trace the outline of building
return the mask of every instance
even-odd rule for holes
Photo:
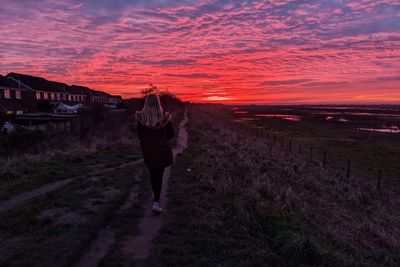
[[[17,84],[19,88],[23,88],[25,91],[34,92],[34,98],[29,100],[35,102],[42,100],[47,100],[56,103],[63,103],[68,105],[85,104],[89,105],[94,104],[111,104],[116,105],[122,102],[122,98],[119,96],[113,96],[107,93],[91,89],[83,86],[75,85],[70,86],[64,83],[46,80],[44,78],[15,73],[11,73],[6,76],[13,84]]]
[[[76,85],[72,85],[71,87],[70,85],[70,90],[76,92],[80,92],[86,96],[87,96],[85,103],[90,104],[105,104],[116,105],[120,103],[122,103],[122,97],[120,96],[114,96],[104,92],[95,90],[82,86]]]
[[[26,75],[15,73],[9,73],[6,77],[11,80],[21,85],[22,87],[35,93],[35,101],[43,100],[47,100],[51,102],[61,102],[69,104],[85,103],[86,99],[86,95],[82,92],[76,91],[71,89],[69,85],[53,81],[49,81],[43,78]]]
[[[0,113],[8,115],[20,115],[27,112],[31,111],[34,107],[34,93],[28,90],[19,84],[19,83],[0,75]]]

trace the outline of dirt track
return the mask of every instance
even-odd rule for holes
[[[130,261],[134,261],[138,266],[142,266],[145,260],[148,256],[151,248],[152,242],[163,225],[164,215],[154,215],[151,210],[152,198],[150,196],[143,205],[145,212],[144,216],[140,220],[138,226],[139,229],[138,234],[130,237],[121,245],[121,253]],[[78,267],[94,267],[98,265],[101,260],[106,254],[111,245],[115,242],[115,234],[111,226],[106,226],[104,229],[100,230],[92,245],[75,266]],[[177,143],[173,150],[174,158],[179,154],[187,147],[188,135],[186,129],[186,124],[188,121],[187,111],[185,111],[185,116],[179,126],[179,130],[178,134]],[[168,202],[168,196],[166,193],[168,190],[168,181],[170,177],[171,170],[169,166],[165,171],[163,179],[162,205],[164,208],[164,212]],[[131,188],[131,193],[125,202],[121,206],[116,213],[120,213],[128,207],[133,206],[137,199],[137,192],[135,192],[135,188]]]

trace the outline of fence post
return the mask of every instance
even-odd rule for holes
[[[347,165],[347,178],[349,179],[350,178],[350,174],[351,162],[352,161],[348,160]]]
[[[381,185],[382,171],[383,170],[379,169],[378,174],[378,176],[377,189],[380,193],[381,191]]]

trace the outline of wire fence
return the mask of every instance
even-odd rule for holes
[[[306,160],[312,161],[317,166],[337,172],[341,173],[345,178],[349,180],[355,177],[360,177],[372,179],[372,185],[381,193],[383,189],[383,177],[386,183],[387,181],[397,182],[397,179],[389,174],[390,172],[386,169],[368,167],[350,156],[346,158],[341,157],[332,152],[327,149],[322,149],[318,147],[305,144],[298,140],[287,138],[275,133],[272,133],[265,129],[244,123],[236,122],[235,128],[240,132],[247,135],[251,135],[258,139],[264,140],[266,142],[275,149],[279,149],[301,157]]]
[[[346,158],[338,155],[328,149],[324,149],[319,147],[310,145],[293,138],[288,138],[259,126],[244,122],[233,121],[229,116],[221,112],[216,112],[212,109],[202,109],[203,112],[209,115],[214,120],[218,120],[220,124],[223,124],[225,128],[229,128],[240,133],[248,136],[252,136],[257,140],[267,143],[272,149],[279,149],[286,152],[314,163],[315,167],[320,167],[338,173],[350,182],[356,178],[368,179],[370,186],[375,188],[380,194],[384,191],[385,187],[388,188],[395,183],[399,182],[397,177],[393,174],[395,170],[371,167],[350,156]]]

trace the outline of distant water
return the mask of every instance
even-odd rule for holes
[[[381,128],[357,128],[358,130],[367,131],[375,132],[386,133],[400,133],[400,128],[396,126],[391,126],[393,127]]]
[[[318,109],[325,109],[327,110],[315,111],[311,111],[307,108],[303,109],[299,108],[273,108],[272,110],[280,112],[278,113],[253,113],[245,108],[240,107],[231,108],[232,113],[236,116],[236,121],[240,122],[249,121],[255,121],[264,118],[276,118],[289,121],[298,122],[304,119],[311,120],[315,119],[315,115],[326,115],[323,119],[327,122],[338,122],[351,127],[353,125],[354,129],[362,131],[367,131],[381,133],[390,133],[395,134],[400,133],[400,129],[398,125],[398,120],[400,120],[400,114],[395,114],[400,110],[393,108],[357,107],[344,107],[346,106],[338,107],[334,107],[328,106],[324,107],[320,106],[321,107],[312,107]],[[371,127],[371,123],[377,123],[377,127]],[[381,113],[390,109],[391,113]],[[301,115],[292,114],[297,112],[299,112]],[[357,119],[357,117],[364,118],[361,120]],[[285,114],[288,110],[291,114]],[[362,123],[366,123],[364,127],[362,127]],[[338,111],[332,111],[332,109],[336,109]],[[269,106],[265,108],[268,110]],[[356,109],[358,111],[351,111]],[[378,111],[375,114],[374,111]]]
[[[294,121],[299,121],[301,120],[301,116],[296,115],[282,114],[257,114],[254,116],[259,117],[276,118],[280,118],[285,120]]]

